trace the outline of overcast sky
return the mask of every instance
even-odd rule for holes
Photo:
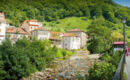
[[[130,0],[112,0],[115,1],[117,3],[121,5],[130,7]]]

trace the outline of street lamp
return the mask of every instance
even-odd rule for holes
[[[123,24],[123,28],[124,38],[124,47],[123,52],[124,50],[124,56],[126,52],[126,43],[125,32],[125,28],[126,18],[124,16],[122,19]],[[126,61],[125,62],[126,64]]]

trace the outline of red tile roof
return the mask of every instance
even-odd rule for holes
[[[29,24],[29,26],[38,26],[40,25],[34,24]]]
[[[124,43],[124,42],[115,42],[112,44],[117,45],[123,45]],[[125,42],[125,44],[127,44],[127,42]]]
[[[7,28],[6,31],[6,33],[14,33],[25,34],[29,35],[29,33],[28,33],[21,28],[17,28],[11,27],[12,28]]]
[[[65,32],[64,37],[77,37],[79,36],[73,33],[66,33]]]
[[[75,28],[77,29],[73,29],[67,32],[84,32],[82,30]]]

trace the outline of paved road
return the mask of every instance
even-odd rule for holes
[[[128,56],[127,55],[126,60],[125,70],[124,70],[127,76],[127,80],[130,80],[130,56]]]

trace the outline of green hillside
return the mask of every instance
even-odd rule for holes
[[[129,22],[130,20],[130,9],[126,7],[122,7],[116,4],[111,0],[1,0],[0,7],[0,11],[5,12],[7,18],[9,22],[13,25],[19,26],[20,22],[24,21],[26,19],[38,19],[40,21],[55,21],[61,19],[63,19],[67,17],[74,17],[72,16],[79,17],[87,17],[91,18],[103,16],[105,19],[114,23],[118,22],[122,17],[127,17]],[[128,25],[130,25],[128,21],[127,24]]]
[[[79,28],[85,31],[88,29],[85,29],[89,26],[91,26],[91,22],[95,19],[99,19],[100,18],[104,19],[102,25],[111,29],[114,30],[121,32],[122,30],[121,18],[124,17],[128,18],[127,19],[127,27],[126,32],[128,37],[130,38],[130,31],[129,33],[130,27],[130,8],[121,6],[115,3],[111,0],[1,0],[0,6],[0,10],[1,12],[5,12],[6,17],[8,22],[12,25],[19,27],[20,23],[24,21],[25,20],[33,19],[37,19],[42,22],[43,22],[44,26],[50,26],[47,28],[51,28],[51,30],[60,31],[64,32],[65,31],[69,29],[76,28],[74,27]]]

